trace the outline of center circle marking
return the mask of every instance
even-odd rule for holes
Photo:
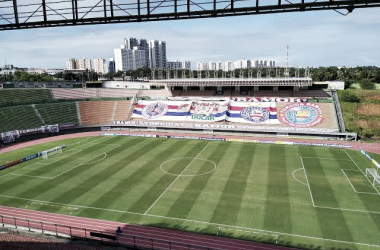
[[[164,162],[160,165],[160,170],[165,173],[171,175],[176,176],[193,177],[198,176],[202,176],[211,173],[216,170],[216,166],[215,162],[206,159],[200,158],[196,158],[194,159],[194,157],[179,157],[181,158],[176,158],[170,159]],[[165,164],[174,161],[180,160],[182,159],[187,159],[199,160],[208,162],[214,165],[214,168],[209,171],[203,173],[190,175],[176,174],[171,173],[165,170],[163,167]],[[192,163],[193,162],[189,163],[192,164]]]

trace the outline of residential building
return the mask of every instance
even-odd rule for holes
[[[114,58],[110,58],[108,66],[108,71],[109,73],[113,73],[117,72],[115,70],[115,63]]]
[[[91,71],[92,69],[92,65],[91,60],[87,58],[82,58],[84,59],[80,59],[76,60],[76,67],[75,69],[87,70],[86,69]]]
[[[177,59],[176,61],[168,61],[167,64],[167,68],[176,69],[182,69],[183,67],[183,65],[181,61],[180,63]]]
[[[126,44],[120,46],[120,48],[118,48],[114,49],[115,61],[115,71],[121,71],[134,70],[145,67],[146,59],[144,50],[139,50],[137,45],[131,49],[128,49]]]
[[[182,61],[182,69],[186,69],[190,70],[191,68],[191,62],[186,60]]]
[[[71,59],[67,59],[66,62],[66,68],[67,70],[71,70],[76,69],[76,59],[74,58],[69,58]]]
[[[105,59],[101,58],[96,58],[98,59],[94,59],[94,71],[99,74],[106,74],[106,63]]]
[[[150,40],[149,43],[149,67],[152,68],[164,68],[167,66],[166,63],[167,62],[166,57],[166,42],[164,41],[154,40]]]
[[[149,45],[146,39],[127,38],[124,39],[124,44],[126,47],[126,49],[131,49],[132,51],[134,47],[137,47],[137,50],[141,50],[145,51],[145,55],[144,53],[145,58],[143,61],[143,67],[149,67]],[[140,53],[142,52],[137,52]]]

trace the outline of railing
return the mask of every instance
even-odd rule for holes
[[[338,124],[341,132],[346,132],[345,127],[344,121],[338,96],[336,91],[333,90],[331,91],[332,95],[333,101],[337,116],[338,120]]]
[[[0,215],[0,222],[4,228],[5,227],[20,229],[37,232],[41,232],[43,234],[54,235],[57,237],[67,237],[86,240],[87,241],[95,241],[113,245],[131,247],[138,249],[167,250],[222,250],[222,249],[178,242],[140,236],[121,233],[117,233],[116,228],[114,232],[97,230],[72,226],[64,225],[21,218]]]

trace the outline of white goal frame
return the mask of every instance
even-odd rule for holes
[[[372,168],[366,168],[366,177],[372,176],[373,177],[372,186],[376,188],[376,187],[380,187],[380,176],[377,172],[376,169]]]
[[[41,157],[44,159],[48,159],[49,157],[49,155],[62,154],[62,147],[60,146],[56,147],[55,147],[41,152]]]

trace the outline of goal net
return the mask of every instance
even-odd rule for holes
[[[376,169],[372,168],[366,168],[366,177],[372,177],[372,179],[373,177],[372,186],[376,188],[376,187],[380,187],[380,176],[377,172]]]
[[[62,147],[60,146],[56,147],[55,147],[41,152],[41,156],[43,159],[47,159],[51,156],[57,154],[61,154],[62,152]]]

